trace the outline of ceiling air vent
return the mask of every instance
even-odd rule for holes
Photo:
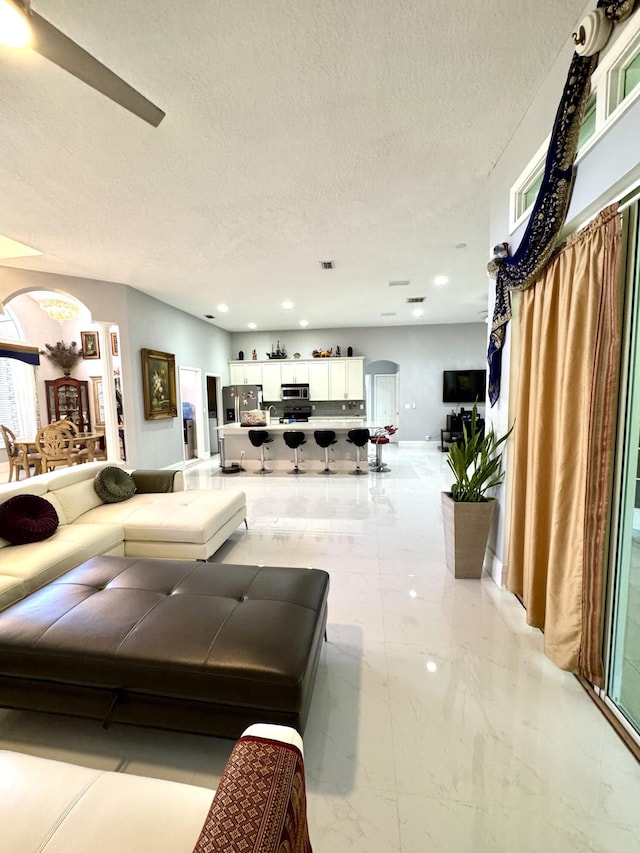
[[[334,267],[334,262],[332,261],[321,261],[320,264],[322,269],[333,269]]]
[[[409,286],[410,282],[410,280],[397,280],[393,281],[389,281],[388,284],[389,287],[402,287]]]
[[[425,297],[411,297],[406,299],[406,303],[409,304],[417,304],[422,303],[425,301]]]
[[[211,319],[209,320],[215,319],[215,315],[207,314],[205,315],[204,315],[206,319]]]
[[[379,315],[383,317],[396,316],[396,312],[384,312]]]

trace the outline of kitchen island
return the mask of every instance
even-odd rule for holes
[[[335,430],[337,443],[330,448],[331,469],[338,471],[351,471],[355,466],[355,446],[347,441],[348,432],[352,429],[368,427],[372,435],[378,427],[360,416],[350,418],[310,418],[308,422],[298,422],[282,423],[273,420],[266,426],[247,427],[232,423],[218,427],[218,433],[224,444],[224,461],[227,466],[237,462],[248,470],[257,471],[260,466],[260,449],[253,446],[249,440],[248,433],[251,429],[266,430],[273,441],[267,444],[265,456],[268,468],[276,470],[288,470],[292,468],[293,451],[285,444],[283,437],[284,431],[293,430],[304,432],[306,442],[299,451],[301,469],[310,472],[320,472],[324,466],[324,450],[317,445],[314,436],[314,431],[320,429]],[[366,460],[372,446],[369,445],[361,451],[361,460]]]

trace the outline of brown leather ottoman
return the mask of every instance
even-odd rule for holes
[[[0,707],[48,711],[117,722],[195,732],[236,738],[253,721],[289,724],[302,733],[307,717],[327,619],[328,573],[313,569],[261,567],[140,558],[103,556],[92,559],[0,613]]]

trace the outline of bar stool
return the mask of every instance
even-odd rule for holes
[[[316,430],[314,433],[315,440],[318,446],[324,449],[325,463],[324,469],[317,473],[324,475],[328,475],[338,473],[329,469],[329,447],[337,443],[335,431],[323,429],[324,430]]]
[[[294,474],[302,474],[306,473],[299,468],[298,452],[298,448],[302,445],[306,443],[304,432],[292,430],[283,432],[283,438],[286,444],[289,448],[294,450],[294,469],[287,473]]]
[[[378,473],[391,471],[382,460],[382,445],[389,444],[390,440],[385,429],[379,429],[374,435],[370,437],[370,442],[375,446],[376,450],[375,461],[370,461],[369,464],[371,470]]]
[[[271,473],[271,469],[266,469],[265,465],[264,448],[265,444],[274,441],[269,436],[268,430],[249,430],[248,436],[250,441],[253,446],[260,449],[260,454],[261,466],[258,471],[253,472],[257,474],[266,474]]]
[[[353,429],[349,431],[347,441],[355,445],[356,449],[356,469],[348,473],[356,475],[365,474],[369,472],[360,468],[360,450],[368,445],[370,437],[370,432],[368,428],[360,428],[358,429]]]

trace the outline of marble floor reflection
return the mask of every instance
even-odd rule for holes
[[[446,458],[433,443],[423,449],[385,449],[390,473],[350,476],[222,474],[215,460],[186,468],[188,488],[243,489],[247,493],[249,531],[239,528],[215,556],[216,561],[325,568],[331,575],[328,639],[323,652],[310,715],[304,736],[310,829],[314,853],[376,853],[574,851],[640,851],[640,772],[638,765],[573,677],[559,670],[543,656],[541,634],[527,626],[518,600],[490,581],[455,581],[445,569],[439,492],[450,484]],[[231,748],[229,741],[116,726],[105,732],[95,723],[6,711],[0,713],[0,746],[90,765],[214,786]]]

